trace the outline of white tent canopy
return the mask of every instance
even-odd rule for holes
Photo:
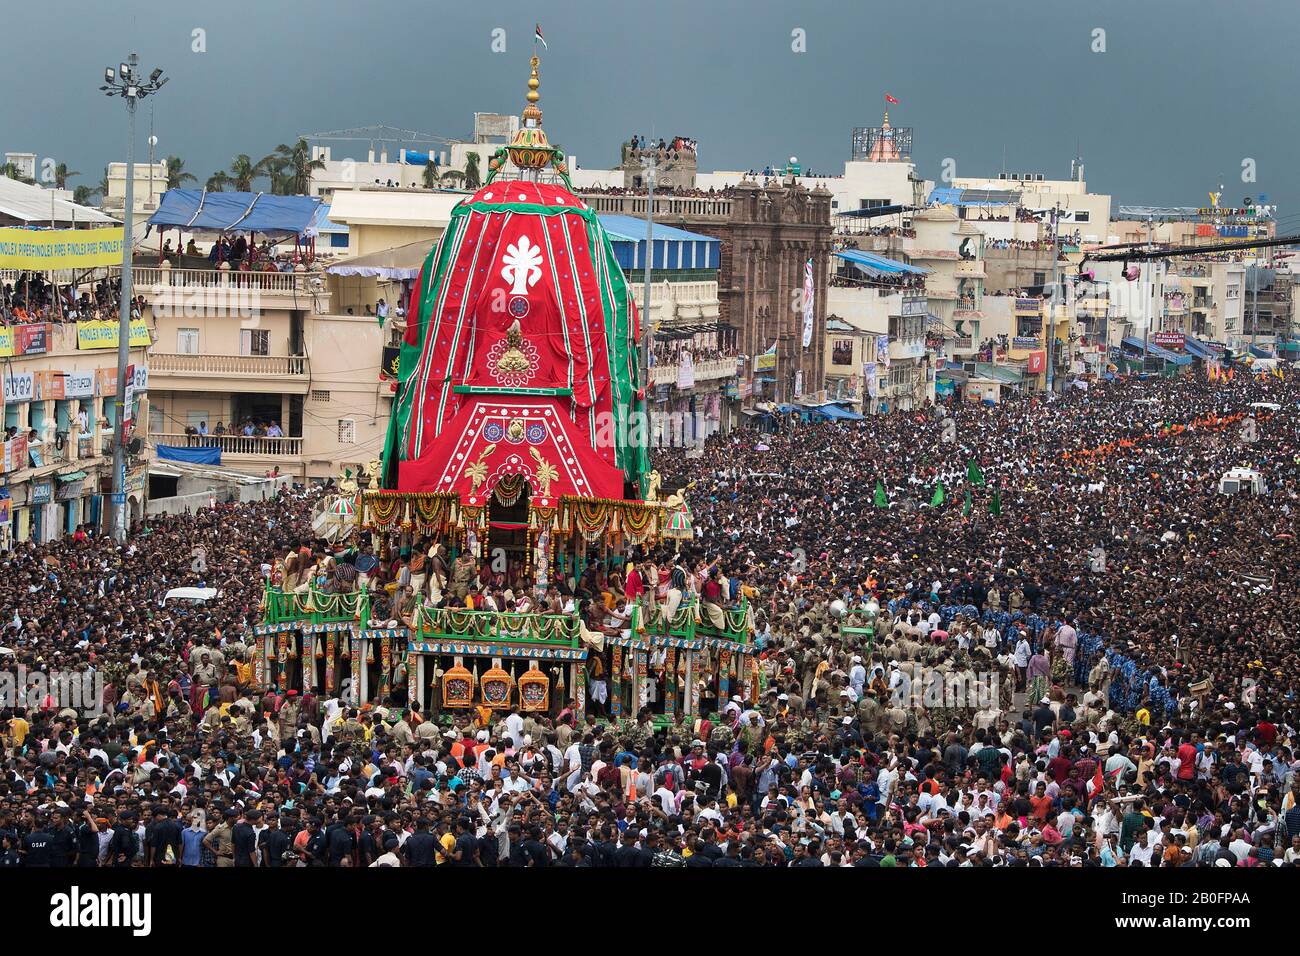
[[[104,225],[115,224],[119,221],[96,209],[59,198],[53,191],[0,176],[0,217],[7,217],[31,225],[49,225],[52,219],[55,225],[90,224]]]
[[[330,275],[373,277],[394,281],[415,279],[436,240],[428,239],[344,260],[328,266],[326,270]]]

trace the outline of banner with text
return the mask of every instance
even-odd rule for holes
[[[115,321],[86,321],[77,323],[78,350],[117,349],[119,341],[119,323]],[[152,342],[148,326],[142,318],[131,321],[130,330],[130,347],[148,347]]]
[[[35,230],[16,228],[0,228],[0,269],[39,270],[78,269],[120,265],[122,261],[123,227],[117,226],[91,229],[67,229]]]

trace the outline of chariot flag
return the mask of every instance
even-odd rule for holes
[[[936,507],[942,505],[945,499],[943,486],[941,480],[936,486],[930,504]]]
[[[539,24],[535,26],[535,42],[539,42],[543,45],[544,49],[548,49],[548,48]]]

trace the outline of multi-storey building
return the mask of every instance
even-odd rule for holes
[[[117,427],[115,402],[118,386],[116,329],[106,336],[99,323],[71,322],[6,326],[0,329],[0,355],[4,356],[3,388],[5,433],[2,483],[0,487],[0,542],[48,541],[83,524],[99,524],[107,519],[112,479],[112,449],[122,431]],[[146,482],[143,443],[147,438],[148,376],[144,329],[136,329],[132,339],[129,387],[134,441],[128,443],[126,485],[131,519],[142,517]]]
[[[341,467],[355,468],[374,457],[382,445],[392,393],[380,370],[386,333],[373,314],[333,314],[328,280],[320,272],[244,273],[221,269],[175,269],[137,267],[135,285],[146,298],[145,318],[152,325],[154,342],[149,358],[153,384],[150,428],[153,445],[218,447],[223,466],[254,475],[276,472],[304,480],[336,475]]]
[[[831,241],[830,194],[824,188],[809,190],[794,182],[770,180],[765,187],[747,178],[723,193],[655,194],[654,221],[719,239],[718,289],[721,342],[733,344],[747,359],[746,371],[736,386],[739,399],[784,402],[815,395],[823,389],[826,299]],[[597,212],[645,216],[648,203],[646,193],[633,191],[612,195],[590,192],[581,195]],[[805,322],[804,301],[805,265],[812,261],[813,297],[809,345],[803,346]]]

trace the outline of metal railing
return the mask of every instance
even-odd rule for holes
[[[580,638],[580,617],[576,614],[535,614],[447,608],[428,608],[418,605],[413,616],[413,630],[417,637],[500,640],[577,648]]]
[[[284,592],[272,587],[268,584],[264,591],[263,608],[263,624],[274,624],[299,621],[314,623],[345,622],[359,622],[364,626],[368,624],[370,615],[370,601],[368,592],[363,591],[329,594],[312,587],[302,592]]]

